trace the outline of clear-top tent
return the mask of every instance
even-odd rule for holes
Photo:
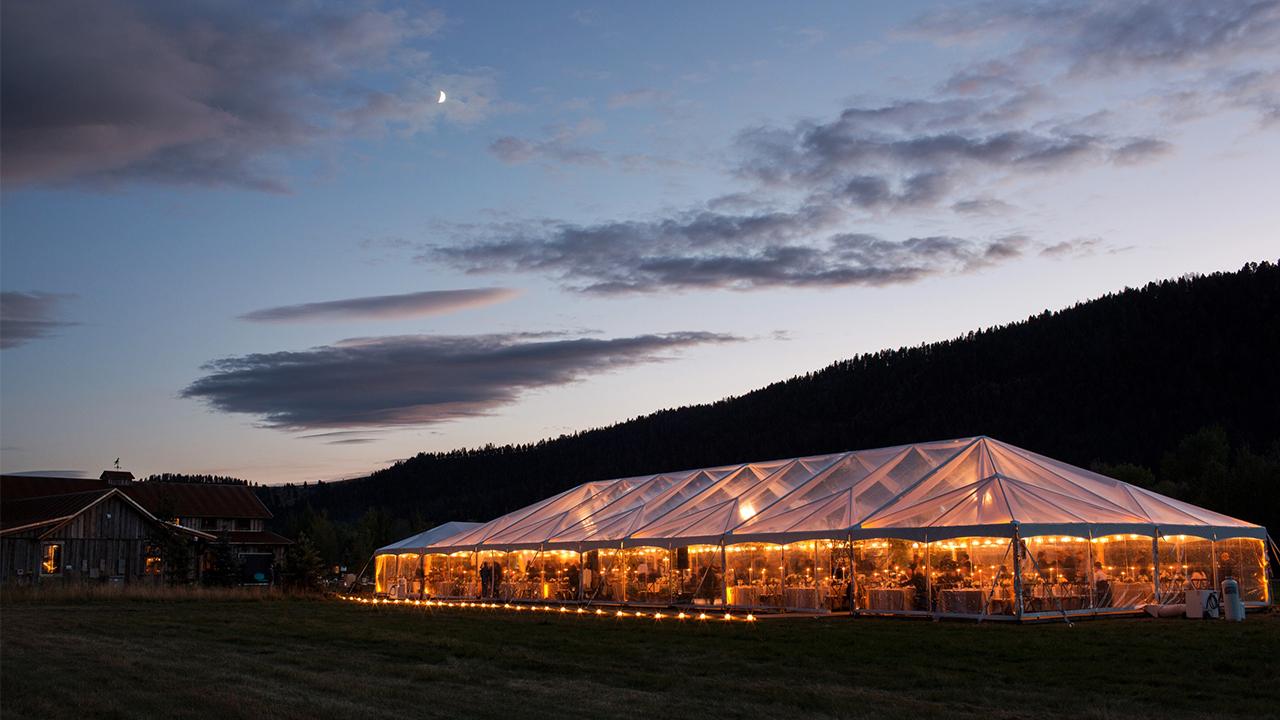
[[[1231,572],[1252,594],[1245,598],[1265,603],[1266,529],[982,436],[833,454],[705,468],[586,483],[483,524],[434,529],[379,551],[379,590],[393,577],[415,583],[421,595],[530,597],[711,604],[869,610],[936,611],[944,601],[977,615],[1027,609],[1016,602],[994,603],[1003,589],[1016,594],[1025,574],[1046,581],[1044,611],[1098,609],[1113,585],[1144,584],[1152,588],[1134,596],[1142,601],[1164,600],[1159,581],[1185,589],[1194,573],[1215,584],[1223,573],[1215,547],[1229,548]],[[946,598],[943,591],[976,590],[987,597]],[[643,578],[623,577],[611,588],[609,574],[637,574]],[[910,589],[910,599],[877,592]],[[397,558],[407,567],[388,572],[387,563]],[[432,582],[433,569],[453,579]]]
[[[479,527],[481,523],[453,521],[448,522],[378,549],[374,554],[381,555],[397,554],[401,552],[422,552],[422,549],[436,542],[473,529]]]

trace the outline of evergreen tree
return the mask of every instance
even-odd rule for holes
[[[325,572],[324,561],[309,536],[304,533],[297,537],[293,546],[287,551],[282,569],[282,575],[286,587],[297,590],[320,590]]]
[[[209,546],[207,554],[208,564],[203,576],[206,585],[222,587],[231,587],[239,584],[241,580],[241,563],[237,553],[225,534],[219,536],[217,540]]]

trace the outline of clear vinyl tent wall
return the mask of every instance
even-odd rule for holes
[[[432,530],[378,551],[374,564],[377,591],[411,597],[652,606],[750,611],[911,615],[981,619],[1032,619],[1136,612],[1149,603],[1183,603],[1188,590],[1216,587],[1232,576],[1249,608],[1271,603],[1264,529],[982,436],[844,453],[714,467],[586,483],[483,524],[460,524],[427,539]]]

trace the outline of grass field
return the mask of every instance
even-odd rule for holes
[[[736,625],[460,610],[371,607],[334,601],[208,599],[154,599],[5,601],[0,607],[0,714],[7,720],[27,718],[414,718],[418,717],[545,718],[796,718],[800,717],[1107,718],[1277,717],[1280,712],[1280,615],[1251,616],[1245,624],[1175,620],[1111,620],[1029,626],[847,618],[782,620]]]

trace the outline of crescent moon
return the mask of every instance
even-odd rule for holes
[[[442,90],[441,90],[438,97],[437,104],[445,103],[446,99],[446,93]]]

